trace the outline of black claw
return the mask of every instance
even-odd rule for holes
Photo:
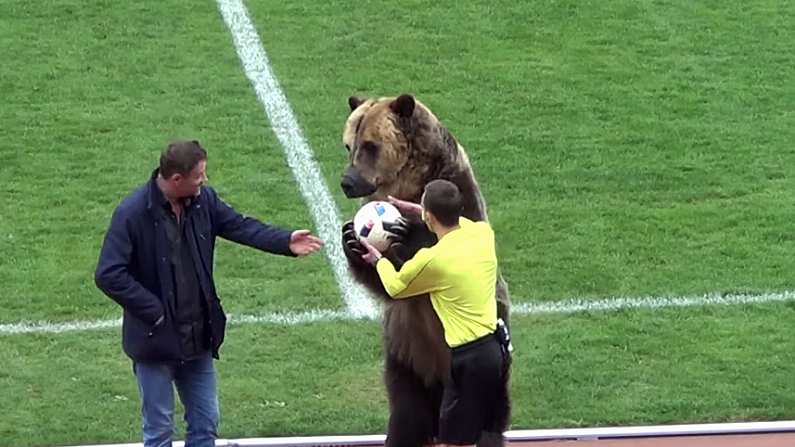
[[[358,255],[363,255],[364,251],[360,244],[349,241],[349,242],[346,243],[347,248],[352,252]]]
[[[384,226],[385,231],[389,233],[388,237],[393,243],[402,241],[409,233],[409,223],[404,217],[400,217],[393,223],[385,223]]]

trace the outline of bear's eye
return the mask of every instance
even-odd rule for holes
[[[344,146],[345,146],[346,151],[350,152],[351,149],[350,148],[349,144],[346,143]]]

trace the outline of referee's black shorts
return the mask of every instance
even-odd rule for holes
[[[452,379],[444,388],[440,412],[438,441],[442,443],[457,445],[475,444],[479,439],[482,431],[492,431],[493,416],[499,413],[500,405],[504,405],[503,378],[503,350],[494,334],[489,334],[483,337],[452,349]]]

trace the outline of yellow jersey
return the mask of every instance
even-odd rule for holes
[[[398,299],[429,293],[432,304],[442,323],[447,344],[451,347],[456,347],[491,333],[496,329],[497,314],[495,294],[497,267],[494,233],[488,223],[471,221],[461,216],[458,228],[446,234],[433,247],[421,249],[397,271],[388,259],[382,257],[375,266],[386,290],[391,297]]]

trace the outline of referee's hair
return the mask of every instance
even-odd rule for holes
[[[447,227],[452,227],[458,225],[462,210],[462,197],[458,187],[453,183],[447,180],[439,179],[429,182],[424,189],[423,207],[435,216],[439,223]]]

